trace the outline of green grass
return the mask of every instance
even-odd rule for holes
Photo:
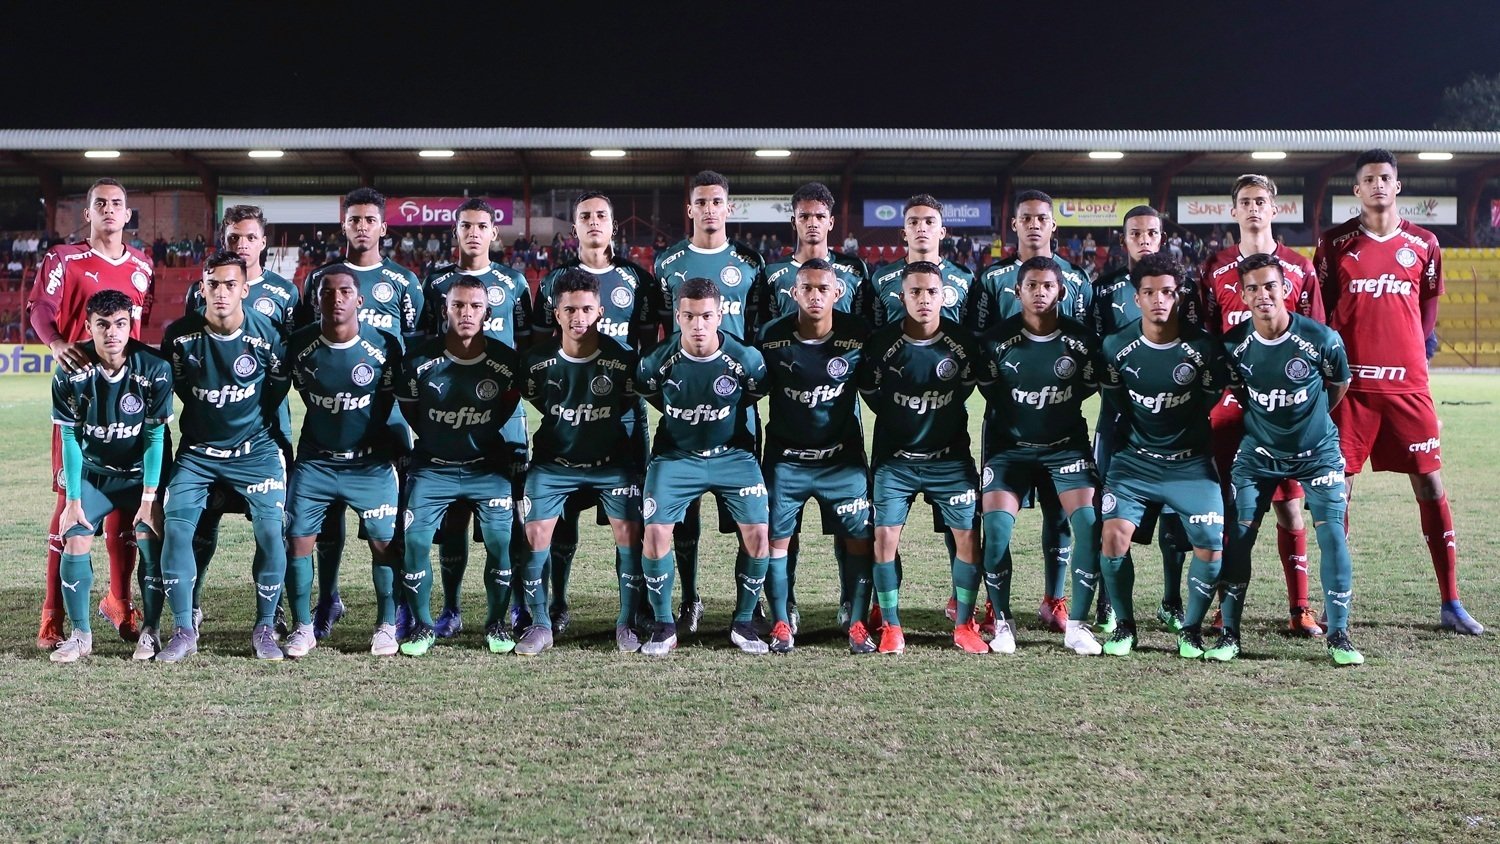
[[[1243,657],[1227,666],[1178,661],[1168,635],[1143,618],[1141,650],[1129,659],[1075,657],[1033,621],[1040,588],[1036,514],[1024,512],[1017,529],[1016,609],[1022,613],[1017,655],[973,657],[952,650],[940,610],[949,586],[940,538],[929,531],[924,507],[908,533],[903,617],[911,648],[903,658],[852,658],[834,627],[835,579],[821,540],[806,544],[799,587],[805,631],[793,656],[748,658],[731,649],[725,634],[731,593],[731,544],[717,536],[705,549],[706,630],[665,661],[614,653],[612,551],[604,528],[587,530],[574,579],[574,627],[543,658],[493,657],[481,649],[482,587],[474,571],[465,599],[472,627],[424,660],[367,656],[373,604],[362,554],[349,553],[343,591],[352,611],[329,641],[304,660],[264,666],[250,659],[249,524],[230,518],[207,587],[204,651],[187,666],[129,663],[129,648],[98,624],[95,656],[84,664],[56,667],[34,648],[45,522],[49,512],[46,383],[38,378],[0,378],[0,495],[12,503],[0,516],[0,826],[13,839],[260,839],[345,833],[365,838],[884,840],[1496,840],[1500,833],[1496,636],[1465,640],[1436,630],[1437,595],[1405,478],[1362,475],[1354,508],[1355,636],[1369,663],[1358,669],[1333,669],[1320,644],[1282,637],[1284,593],[1271,530],[1265,531],[1247,612]],[[1500,442],[1493,436],[1500,377],[1439,375],[1435,398],[1478,403],[1441,406],[1449,493],[1457,523],[1466,603],[1480,620],[1500,624],[1500,551],[1492,529]],[[1142,549],[1136,600],[1153,607],[1159,580],[1154,552]]]

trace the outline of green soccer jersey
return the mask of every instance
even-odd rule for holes
[[[778,318],[764,327],[758,345],[767,366],[765,391],[769,399],[769,420],[766,427],[766,458],[789,459],[815,464],[856,460],[863,463],[863,437],[857,410],[858,375],[868,334],[864,321],[851,314],[835,310],[832,331],[826,337],[807,339],[797,333],[798,319],[795,314]]]
[[[1013,257],[990,266],[981,275],[964,313],[964,325],[976,333],[981,333],[1022,311],[1016,288],[1021,261]],[[1093,296],[1093,288],[1086,275],[1061,257],[1052,256],[1062,273],[1058,310],[1059,316],[1087,325]]]
[[[990,384],[995,376],[985,363],[979,344],[957,323],[944,318],[937,335],[929,340],[914,340],[904,334],[903,323],[893,323],[874,332],[866,345],[859,387],[876,416],[872,453],[875,463],[892,457],[922,459],[962,457],[969,454],[968,418],[965,402],[977,384]]]
[[[876,271],[870,286],[872,300],[869,305],[859,308],[871,322],[872,326],[899,324],[905,319],[906,310],[902,294],[902,274],[907,263],[907,259],[901,259]],[[943,288],[942,318],[959,324],[970,294],[974,279],[972,271],[942,258],[938,263],[942,274]]]
[[[125,364],[118,373],[110,375],[96,361],[70,375],[60,367],[55,372],[52,384],[52,417],[55,425],[74,428],[82,451],[84,470],[101,475],[125,478],[139,478],[142,474],[142,461],[146,448],[145,425],[167,424],[172,418],[172,365],[157,351],[132,338],[125,349]],[[93,340],[80,343],[81,349],[90,360],[97,361]]]
[[[419,280],[412,271],[388,258],[370,267],[359,267],[344,261],[327,264],[314,270],[306,280],[293,327],[299,328],[319,321],[318,294],[323,276],[331,268],[338,267],[353,273],[364,301],[358,315],[359,321],[396,336],[405,348],[420,331],[419,324],[425,301]]]
[[[1329,414],[1327,383],[1340,384],[1350,382],[1351,374],[1343,342],[1335,330],[1294,312],[1288,330],[1275,340],[1265,340],[1255,331],[1253,321],[1242,322],[1224,337],[1230,385],[1242,399],[1245,412],[1245,437],[1243,446],[1280,458],[1293,457],[1337,441],[1338,432]]]
[[[297,449],[299,457],[346,458],[371,453],[389,455],[393,447],[387,426],[394,398],[395,380],[401,361],[400,344],[392,335],[361,323],[358,334],[346,343],[335,343],[324,337],[318,325],[303,327],[292,336],[288,349],[289,375],[306,408]]]
[[[245,310],[242,326],[227,337],[212,332],[203,314],[190,314],[167,327],[161,347],[171,359],[174,389],[182,403],[180,447],[216,456],[230,456],[242,447],[268,441],[277,423],[277,408],[289,389],[285,366],[285,345],[275,324],[254,310]]]
[[[1103,367],[1099,381],[1106,397],[1122,416],[1126,429],[1125,445],[1158,455],[1187,456],[1207,454],[1210,436],[1208,413],[1221,396],[1227,382],[1222,355],[1214,339],[1190,324],[1182,327],[1179,339],[1161,346],[1144,339],[1141,322],[1137,321],[1102,341]]]
[[[525,357],[521,395],[541,413],[540,421],[533,440],[534,463],[555,463],[566,466],[606,466],[631,457],[630,437],[621,420],[627,411],[635,409],[637,398],[634,385],[638,360],[634,352],[617,342],[602,339],[597,350],[586,358],[571,358],[562,351],[559,339],[548,338],[530,349]]]
[[[767,268],[767,312],[764,316],[765,321],[798,313],[799,308],[793,296],[797,273],[801,266],[801,262],[793,259],[770,264]],[[868,269],[864,261],[857,257],[830,251],[828,257],[841,288],[834,309],[845,312],[854,312],[857,293],[863,299],[870,298],[870,294],[866,289],[870,283]]]
[[[1061,320],[1058,329],[1046,336],[1032,335],[1019,315],[1006,320],[982,339],[988,366],[996,375],[996,381],[981,390],[986,398],[985,453],[992,453],[1010,448],[1058,446],[1069,440],[1085,444],[1088,433],[1081,404],[1099,388],[1096,372],[1097,343],[1085,327],[1071,320]]]
[[[721,305],[722,320],[721,328],[726,334],[743,341],[753,338],[758,326],[766,284],[764,263],[760,255],[748,247],[735,241],[729,241],[717,249],[704,250],[684,240],[656,256],[654,271],[660,290],[661,319],[664,325],[670,325],[669,335],[679,331],[674,317],[677,289],[688,279],[698,277],[710,279],[717,285],[723,298]]]
[[[1128,268],[1120,268],[1095,281],[1092,302],[1090,308],[1089,325],[1097,337],[1106,337],[1121,330],[1130,323],[1140,319],[1141,313],[1135,299],[1135,289],[1131,281]],[[1179,281],[1180,290],[1178,299],[1179,317],[1185,324],[1202,327],[1202,309],[1197,286],[1192,280],[1185,278]]]
[[[446,295],[459,275],[477,276],[484,284],[490,313],[483,326],[484,334],[515,349],[519,348],[519,341],[529,339],[531,332],[531,300],[529,284],[524,275],[502,264],[493,262],[483,271],[464,271],[452,263],[432,270],[422,287],[425,311],[419,325],[428,336],[440,337],[446,334],[448,326],[446,318]]]
[[[755,444],[750,423],[751,408],[763,393],[767,367],[759,351],[720,331],[720,350],[701,358],[687,354],[676,337],[664,342],[641,360],[636,379],[636,390],[662,414],[653,445],[653,456],[679,451],[706,452],[729,446],[753,452]]]
[[[290,335],[293,326],[294,312],[300,299],[296,286],[290,281],[270,271],[264,271],[261,276],[248,282],[249,292],[245,301],[245,308],[259,313],[271,319],[285,337]],[[189,289],[185,301],[185,314],[202,313],[207,305],[202,293],[202,281],[194,281]]]
[[[539,284],[533,321],[534,330],[540,334],[553,335],[557,329],[553,291],[556,282],[564,270],[575,267],[590,273],[598,279],[601,313],[598,323],[599,332],[637,350],[653,345],[657,336],[661,307],[656,301],[659,292],[656,279],[634,262],[614,257],[610,266],[600,270],[585,266],[575,259],[553,269]]]
[[[405,416],[418,438],[414,451],[418,458],[460,464],[503,455],[508,464],[510,451],[504,444],[502,425],[510,416],[519,397],[516,392],[519,358],[513,348],[487,336],[484,351],[472,359],[458,359],[446,350],[443,337],[425,339],[406,352],[396,383],[396,397]]]

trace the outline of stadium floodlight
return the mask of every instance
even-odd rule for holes
[[[622,158],[626,156],[626,151],[622,149],[594,149],[590,151],[590,156],[596,158]]]
[[[1251,158],[1257,160],[1281,160],[1286,158],[1286,153],[1283,151],[1255,151],[1250,154]]]
[[[258,149],[260,150],[251,150],[247,152],[249,158],[256,159],[278,159],[284,156],[283,150]]]
[[[84,152],[84,157],[90,159],[112,159],[119,158],[121,154],[118,150],[89,150]]]
[[[765,158],[786,158],[791,156],[791,151],[784,149],[759,149],[754,152],[756,157]]]
[[[1120,151],[1089,151],[1088,158],[1096,160],[1118,160],[1124,158],[1124,153]]]
[[[1426,161],[1447,161],[1453,158],[1452,152],[1419,152],[1418,159]]]
[[[455,155],[454,150],[438,149],[419,150],[418,156],[424,158],[450,158]]]

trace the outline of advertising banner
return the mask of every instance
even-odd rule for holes
[[[469,197],[393,197],[387,199],[386,212],[386,221],[389,226],[416,227],[442,227],[454,225],[456,210]],[[485,197],[495,211],[495,226],[509,225],[513,218],[513,200],[508,198]]]
[[[1054,199],[1053,215],[1058,227],[1116,227],[1122,225],[1124,214],[1133,206],[1149,204],[1147,197],[1103,198],[1087,197],[1083,198],[1059,197]]]
[[[734,223],[789,223],[793,215],[792,206],[789,195],[741,195],[730,197],[730,207],[727,222]]]
[[[1178,196],[1175,222],[1183,224],[1230,224],[1236,221],[1229,215],[1234,203],[1226,196],[1196,196]],[[1273,223],[1294,223],[1299,224],[1304,222],[1304,198],[1301,194],[1277,195],[1275,199],[1278,211]]]
[[[943,207],[944,225],[950,229],[967,228],[993,228],[993,211],[990,199],[942,199]],[[865,201],[863,207],[863,226],[868,227],[902,227],[904,223],[902,210],[906,199],[877,199]]]
[[[284,196],[262,195],[221,195],[218,199],[218,217],[222,220],[224,208],[235,205],[251,205],[259,207],[269,224],[337,224],[341,218],[340,204],[342,196],[290,195]]]
[[[1458,199],[1454,196],[1418,196],[1396,195],[1396,202],[1400,217],[1420,225],[1457,225]],[[1330,223],[1335,226],[1361,214],[1361,205],[1359,199],[1352,195],[1335,197],[1331,201]]]
[[[55,362],[49,347],[41,344],[7,344],[0,352],[0,376],[44,374],[49,375],[53,372]]]

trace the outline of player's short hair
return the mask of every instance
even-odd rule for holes
[[[1133,287],[1138,291],[1144,278],[1162,276],[1170,276],[1181,286],[1184,273],[1182,266],[1166,252],[1159,252],[1143,256],[1130,270],[1129,276]]]
[[[118,180],[107,177],[98,179],[91,185],[86,194],[87,201],[91,205],[94,192],[98,188],[104,186],[111,186],[119,188],[122,192],[126,192],[125,188]]]
[[[493,222],[494,212],[494,208],[483,197],[471,197],[458,206],[454,213],[455,227],[458,221],[458,215],[466,211],[481,211],[488,215]]]
[[[676,298],[679,303],[683,300],[703,300],[710,299],[721,300],[722,296],[718,287],[713,280],[702,277],[694,277],[685,280],[678,289]]]
[[[1055,281],[1060,285],[1062,281],[1062,275],[1061,268],[1053,258],[1049,256],[1036,255],[1026,260],[1018,267],[1015,284],[1016,288],[1019,289],[1024,278],[1028,272],[1039,271],[1052,273]]]
[[[811,258],[801,264],[797,272],[798,277],[806,272],[833,271],[833,265],[827,260],[820,258]]]
[[[1391,152],[1383,148],[1373,148],[1362,153],[1355,159],[1354,171],[1356,176],[1364,166],[1372,164],[1389,164],[1393,169],[1397,169],[1396,156]]]
[[[824,184],[815,181],[804,184],[795,191],[790,199],[794,209],[801,202],[819,202],[825,205],[831,214],[835,207],[835,201],[831,192]]]
[[[358,279],[352,270],[351,270],[341,261],[331,265],[319,275],[319,288],[326,286],[329,279],[342,276],[347,277],[354,281],[354,286],[358,291]]]
[[[1232,186],[1231,193],[1231,200],[1237,202],[1238,193],[1246,188],[1255,187],[1263,189],[1273,198],[1277,196],[1278,192],[1276,185],[1270,177],[1260,174],[1243,174],[1236,179]]]
[[[1137,205],[1125,213],[1123,220],[1125,223],[1134,218],[1141,217],[1154,217],[1160,219],[1161,215],[1157,210],[1148,205]]]
[[[1015,207],[1018,212],[1023,203],[1035,201],[1044,203],[1051,207],[1054,205],[1054,200],[1050,195],[1040,190],[1031,189],[1019,192],[1015,200]]]
[[[572,204],[573,216],[576,217],[578,206],[584,202],[594,199],[603,199],[609,207],[611,212],[611,217],[613,214],[613,209],[612,202],[606,194],[598,191],[585,191],[574,198]]]
[[[1275,268],[1279,277],[1284,284],[1288,284],[1280,259],[1273,254],[1263,253],[1257,253],[1247,256],[1241,257],[1236,266],[1241,277],[1252,271],[1270,267]]]
[[[235,251],[221,250],[209,257],[202,266],[205,275],[220,267],[231,265],[238,267],[243,277],[248,279],[248,270],[246,262]]]
[[[553,289],[553,301],[559,301],[562,295],[568,293],[588,293],[599,294],[599,286],[598,279],[594,274],[577,267],[572,267],[562,271],[555,283]]]
[[[377,207],[380,219],[384,221],[385,208],[387,199],[383,194],[373,188],[367,187],[362,187],[349,192],[342,201],[341,212],[347,212],[348,208],[355,205],[373,205]]]
[[[85,308],[86,317],[91,317],[97,315],[110,315],[121,312],[132,312],[134,305],[128,296],[119,290],[107,289],[92,294],[86,301]]]
[[[938,264],[928,261],[917,261],[907,263],[902,271],[902,281],[913,275],[924,274],[937,275],[941,278],[941,269]]]
[[[910,197],[906,202],[903,208],[903,215],[908,211],[914,207],[927,207],[932,208],[938,212],[941,218],[944,209],[942,203],[929,194],[921,193]]]
[[[729,181],[724,175],[712,170],[703,170],[693,176],[690,182],[689,191],[698,187],[717,186],[723,188],[725,192],[729,193]]]

